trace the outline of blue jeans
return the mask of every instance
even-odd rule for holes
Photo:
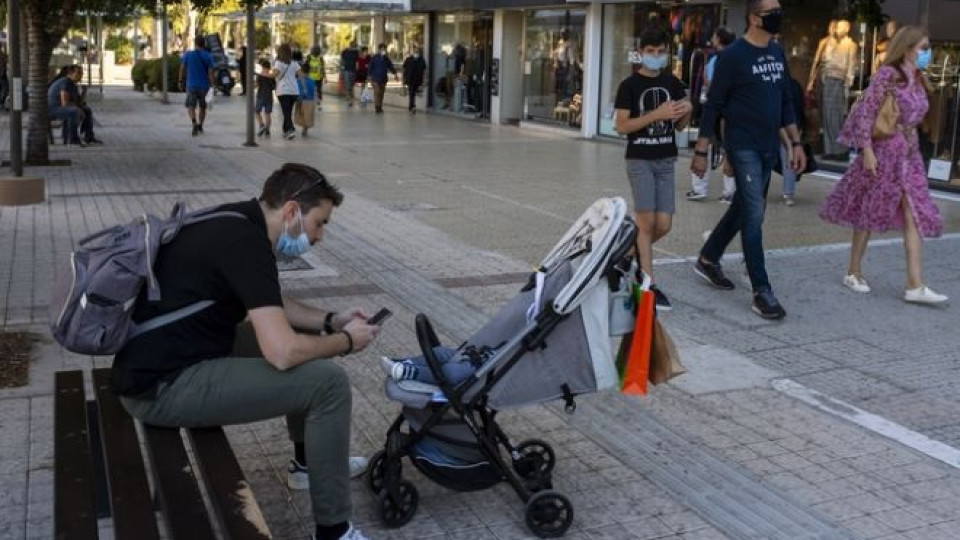
[[[740,233],[745,261],[754,292],[758,292],[771,289],[765,266],[762,231],[766,202],[766,196],[772,169],[778,158],[774,148],[769,151],[743,150],[736,151],[728,150],[727,155],[734,170],[736,187],[732,203],[712,232],[700,252],[701,257],[709,262],[717,263],[736,234]]]
[[[51,119],[60,119],[65,122],[64,131],[69,138],[68,142],[80,140],[79,133],[81,122],[82,109],[75,107],[52,107],[48,109],[48,117]]]
[[[439,346],[432,349],[439,363],[445,379],[451,384],[457,384],[476,372],[477,368],[469,360],[466,356],[457,354],[459,349]],[[417,372],[414,380],[429,384],[438,385],[437,380],[430,369],[425,357],[423,355],[395,360],[417,367]]]

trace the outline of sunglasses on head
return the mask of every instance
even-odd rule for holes
[[[319,186],[328,186],[327,181],[325,177],[321,174],[318,179],[307,186],[300,189],[293,193],[287,200],[295,200],[311,190]]]

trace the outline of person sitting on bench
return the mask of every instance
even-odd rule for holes
[[[71,65],[62,68],[59,75],[50,85],[48,91],[48,114],[50,118],[61,119],[65,121],[64,131],[66,143],[83,145],[88,144],[103,144],[94,136],[92,111],[85,103],[85,91],[81,92],[77,84],[82,80],[83,72],[82,67],[78,65]],[[83,140],[79,139],[82,132]]]
[[[221,216],[186,227],[159,251],[154,269],[163,299],[149,303],[143,290],[135,305],[133,320],[139,323],[206,299],[215,303],[189,316],[132,338],[115,356],[111,383],[128,413],[146,424],[169,427],[203,427],[255,422],[285,415],[297,466],[289,469],[288,485],[310,489],[317,540],[367,540],[351,523],[350,476],[351,385],[346,371],[333,358],[364,350],[376,336],[380,327],[366,323],[368,315],[358,307],[339,312],[318,309],[282,296],[275,253],[299,257],[321,240],[334,208],[342,204],[343,194],[313,167],[288,162],[266,180],[259,199],[223,205],[218,210],[236,212],[243,216]]]

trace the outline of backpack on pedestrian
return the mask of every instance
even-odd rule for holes
[[[189,213],[183,203],[178,202],[167,219],[145,213],[126,225],[117,225],[97,232],[79,241],[77,250],[72,252],[67,266],[59,270],[49,309],[50,325],[54,339],[70,352],[91,355],[114,355],[135,336],[182,319],[211,305],[213,300],[203,300],[141,323],[134,323],[132,317],[137,299],[145,286],[147,301],[154,302],[161,300],[161,293],[153,269],[160,246],[172,242],[183,227],[211,219],[225,217],[247,218],[238,212],[216,211],[211,208]]]

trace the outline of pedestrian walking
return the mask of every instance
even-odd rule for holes
[[[409,100],[408,109],[411,114],[416,114],[416,97],[419,90],[423,83],[425,74],[427,69],[427,65],[421,54],[421,50],[419,46],[414,46],[412,54],[405,59],[402,66],[403,84],[408,88]]]
[[[385,89],[388,78],[388,73],[392,73],[397,81],[399,81],[396,68],[387,54],[386,45],[382,43],[378,45],[378,54],[370,60],[369,69],[369,75],[374,91],[374,102],[376,114],[382,114]]]
[[[360,49],[360,53],[357,59],[356,81],[358,88],[361,106],[365,107],[372,99],[368,97],[367,84],[369,77],[369,66],[371,59],[368,47],[365,46]]]
[[[341,52],[340,58],[341,62],[341,79],[343,83],[348,103],[348,107],[352,107],[354,103],[354,85],[356,81],[357,73],[357,66],[359,55],[355,42],[351,42],[349,46]]]
[[[820,209],[820,216],[827,221],[853,228],[850,263],[842,284],[855,292],[868,293],[872,290],[862,272],[862,260],[872,232],[903,230],[907,268],[907,286],[903,297],[905,301],[924,304],[939,304],[948,301],[947,296],[935,292],[925,285],[922,276],[922,237],[934,237],[942,235],[943,223],[938,209],[931,199],[923,159],[920,153],[917,129],[929,108],[927,93],[928,83],[921,72],[929,65],[931,57],[929,38],[923,29],[908,26],[900,29],[888,45],[886,58],[865,92],[860,104],[849,116],[839,135],[841,143],[863,149]],[[874,128],[883,113],[884,102],[892,98],[900,109],[893,136],[874,136]]]
[[[246,46],[242,46],[240,50],[240,55],[237,59],[238,69],[240,79],[241,89],[240,96],[246,95],[247,89],[247,69],[246,62],[247,50]]]
[[[317,88],[315,80],[311,77],[310,64],[304,64],[301,69],[303,74],[298,81],[299,99],[296,104],[295,119],[295,123],[302,127],[301,136],[306,137],[309,129],[313,127],[316,107],[316,102]]]
[[[273,96],[276,86],[276,82],[274,78],[270,62],[264,59],[259,62],[262,71],[256,75],[256,99],[255,110],[259,125],[258,136],[265,137],[270,137],[271,115],[273,107]]]
[[[323,93],[322,89],[325,76],[326,68],[325,61],[323,57],[322,49],[318,46],[313,46],[305,64],[309,67],[310,78],[313,79],[316,89],[316,109],[322,112],[322,105]]]
[[[724,118],[723,137],[725,152],[734,170],[736,187],[732,203],[704,244],[694,268],[698,275],[720,289],[731,290],[736,287],[723,273],[720,261],[730,242],[739,233],[742,241],[744,257],[753,291],[752,310],[765,319],[781,319],[787,314],[774,294],[765,266],[762,232],[767,192],[772,169],[777,160],[780,128],[786,128],[793,151],[791,166],[798,172],[805,168],[806,158],[796,125],[785,56],[782,49],[770,39],[779,32],[784,13],[778,0],[746,0],[748,32],[720,55],[705,105],[691,170],[700,177],[706,173],[709,144],[719,117]]]
[[[205,38],[198,36],[195,40],[195,48],[185,53],[182,58],[179,73],[179,82],[181,89],[186,92],[185,105],[192,124],[192,137],[202,133],[205,119],[207,106],[206,97],[214,83],[213,57],[205,49]]]
[[[292,50],[289,44],[281,44],[277,51],[277,58],[273,65],[273,75],[276,80],[276,89],[277,97],[280,103],[283,120],[283,136],[289,140],[295,138],[296,129],[293,120],[293,109],[299,97],[299,90],[298,79],[301,74],[301,65],[292,59]]]
[[[790,166],[793,150],[790,137],[785,129],[780,129],[779,165],[776,169],[781,175],[783,181],[782,188],[782,202],[790,208],[796,204],[795,196],[797,183],[800,179],[801,173],[793,170]],[[803,134],[806,129],[806,114],[804,106],[804,90],[799,82],[790,77],[788,81],[790,88],[797,128],[801,140],[803,140]]]
[[[736,34],[724,27],[719,27],[712,38],[712,44],[716,52],[711,56],[704,69],[704,82],[700,97],[701,106],[706,103],[709,88],[714,76],[717,59],[725,47],[731,45],[736,39]],[[688,200],[695,201],[706,199],[708,195],[709,177],[705,174],[702,178],[691,172],[691,190],[685,195]],[[732,171],[727,160],[723,160],[722,177],[723,189],[718,201],[729,204],[732,200],[735,184]],[[722,158],[721,140],[719,140],[720,130],[715,130],[717,137],[710,146],[711,162],[719,162]]]
[[[643,33],[640,40],[640,57],[634,54],[631,61],[641,63],[640,68],[620,84],[615,99],[615,128],[617,132],[629,136],[626,151],[626,170],[633,196],[635,221],[637,225],[636,253],[643,272],[653,278],[652,257],[652,246],[670,231],[675,210],[675,168],[678,152],[674,132],[688,122],[692,107],[680,80],[667,70],[669,59],[668,51],[669,37],[662,29],[650,29]],[[672,307],[667,297],[656,285],[652,285],[658,310],[666,311]]]

